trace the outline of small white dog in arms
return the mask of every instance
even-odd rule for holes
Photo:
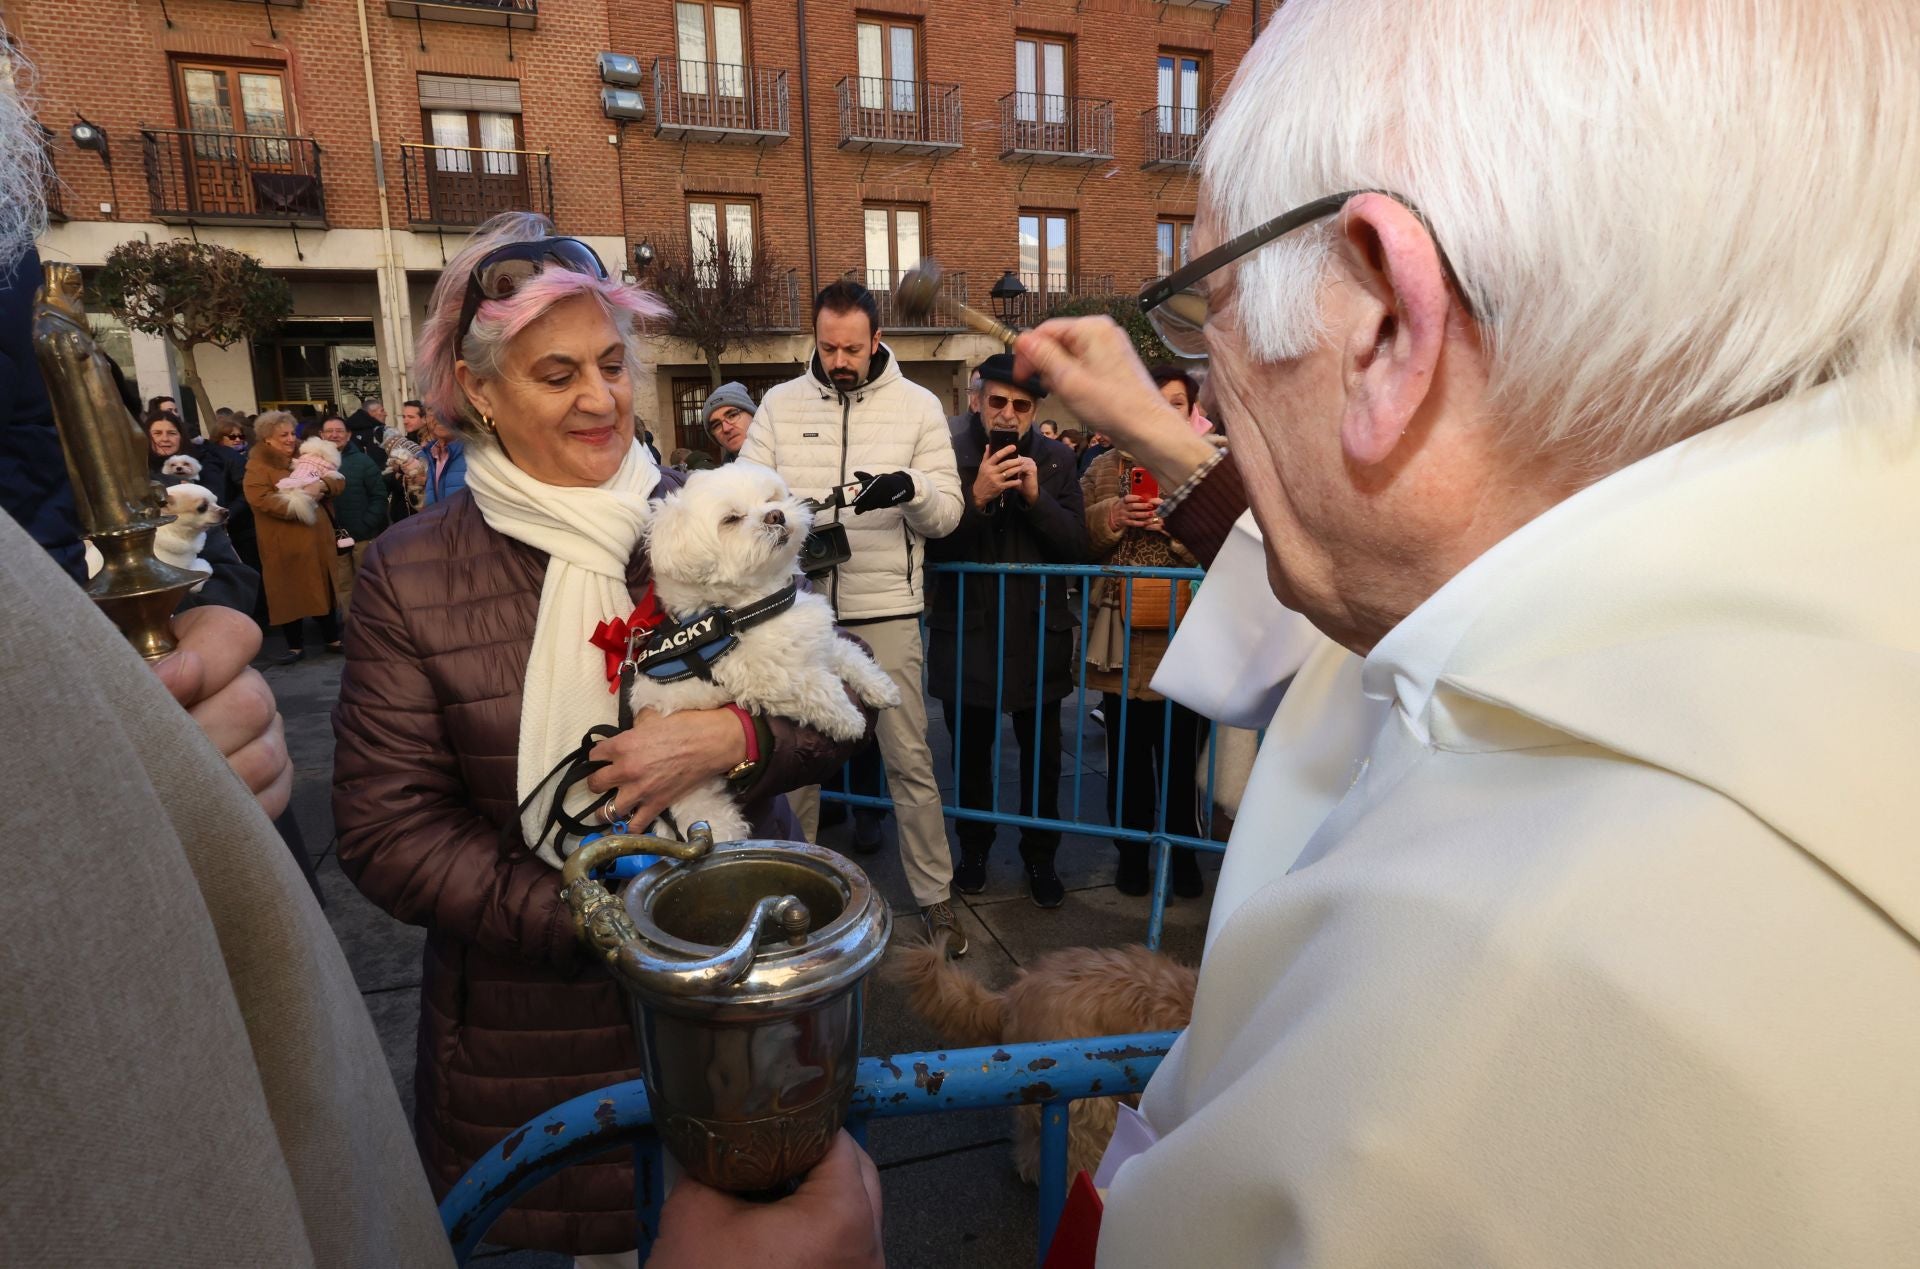
[[[652,632],[628,697],[632,708],[664,714],[736,704],[752,712],[790,718],[841,741],[857,739],[866,732],[866,717],[855,700],[878,709],[897,706],[901,699],[891,679],[860,646],[836,633],[831,607],[821,596],[799,589],[798,554],[812,524],[812,513],[773,470],[753,464],[737,463],[692,474],[684,487],[655,505],[647,530],[655,593],[675,625]],[[740,840],[749,826],[722,779],[713,778],[669,808],[680,828],[706,820],[716,841]]]
[[[311,524],[316,521],[319,502],[326,492],[322,482],[324,478],[338,474],[342,456],[338,447],[316,435],[302,442],[290,473],[276,484],[281,506],[304,523]]]
[[[229,514],[211,491],[199,485],[182,483],[167,489],[163,513],[173,517],[172,521],[161,526],[155,533],[153,552],[163,562],[191,572],[211,576],[213,565],[200,558],[209,528],[226,523]],[[104,564],[104,559],[90,540],[83,544],[89,578],[96,576]],[[190,588],[196,593],[205,585],[203,580]]]
[[[163,461],[161,468],[162,474],[191,482],[196,481],[202,470],[202,464],[192,456],[184,454],[176,454]]]

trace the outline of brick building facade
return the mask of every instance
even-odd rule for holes
[[[639,243],[725,269],[753,248],[771,255],[783,277],[766,336],[724,354],[727,373],[757,384],[791,376],[808,353],[806,300],[818,285],[850,273],[881,289],[922,255],[940,259],[952,293],[990,310],[993,284],[1010,271],[1029,292],[1012,311],[1028,321],[1069,293],[1130,292],[1182,251],[1193,210],[1194,145],[1260,17],[1253,0],[1182,4],[1129,0],[992,0],[939,6],[924,0],[581,0],[0,0],[6,29],[36,66],[37,113],[48,129],[62,215],[42,243],[42,256],[94,266],[125,239],[190,235],[250,251],[294,285],[295,319],[261,346],[202,351],[199,365],[217,404],[315,401],[408,396],[410,347],[434,280],[473,223],[505,206],[539,209],[629,271]],[[887,337],[910,373],[957,407],[967,366],[991,350],[988,342],[937,316],[890,328]],[[666,446],[706,442],[679,429],[709,377],[699,351],[665,334],[637,408]],[[120,350],[146,393],[177,391],[177,370],[160,342],[133,336]],[[76,147],[69,127],[82,117],[106,133],[110,159]]]

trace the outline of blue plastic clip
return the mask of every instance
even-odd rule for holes
[[[659,861],[663,857],[650,854],[637,854],[618,858],[607,865],[595,870],[592,875],[599,880],[629,880]],[[623,821],[612,825],[606,833],[594,833],[582,839],[582,846],[609,835],[620,835],[628,832],[628,825]]]

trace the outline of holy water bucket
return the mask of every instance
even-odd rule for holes
[[[669,1151],[690,1175],[717,1188],[739,1193],[772,1191],[803,1174],[824,1156],[846,1117],[860,1054],[864,979],[886,948],[891,914],[859,867],[832,851],[800,843],[748,840],[715,846],[704,824],[696,824],[684,843],[631,835],[611,835],[583,845],[565,864],[563,892],[583,938],[603,956],[627,991],[656,1127]],[[618,898],[588,874],[617,857],[642,853],[669,857],[640,873]]]

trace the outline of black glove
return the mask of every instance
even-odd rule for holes
[[[877,476],[856,470],[855,476],[865,484],[853,503],[855,515],[899,505],[908,501],[915,495],[912,476],[906,471],[897,470],[883,473]]]

